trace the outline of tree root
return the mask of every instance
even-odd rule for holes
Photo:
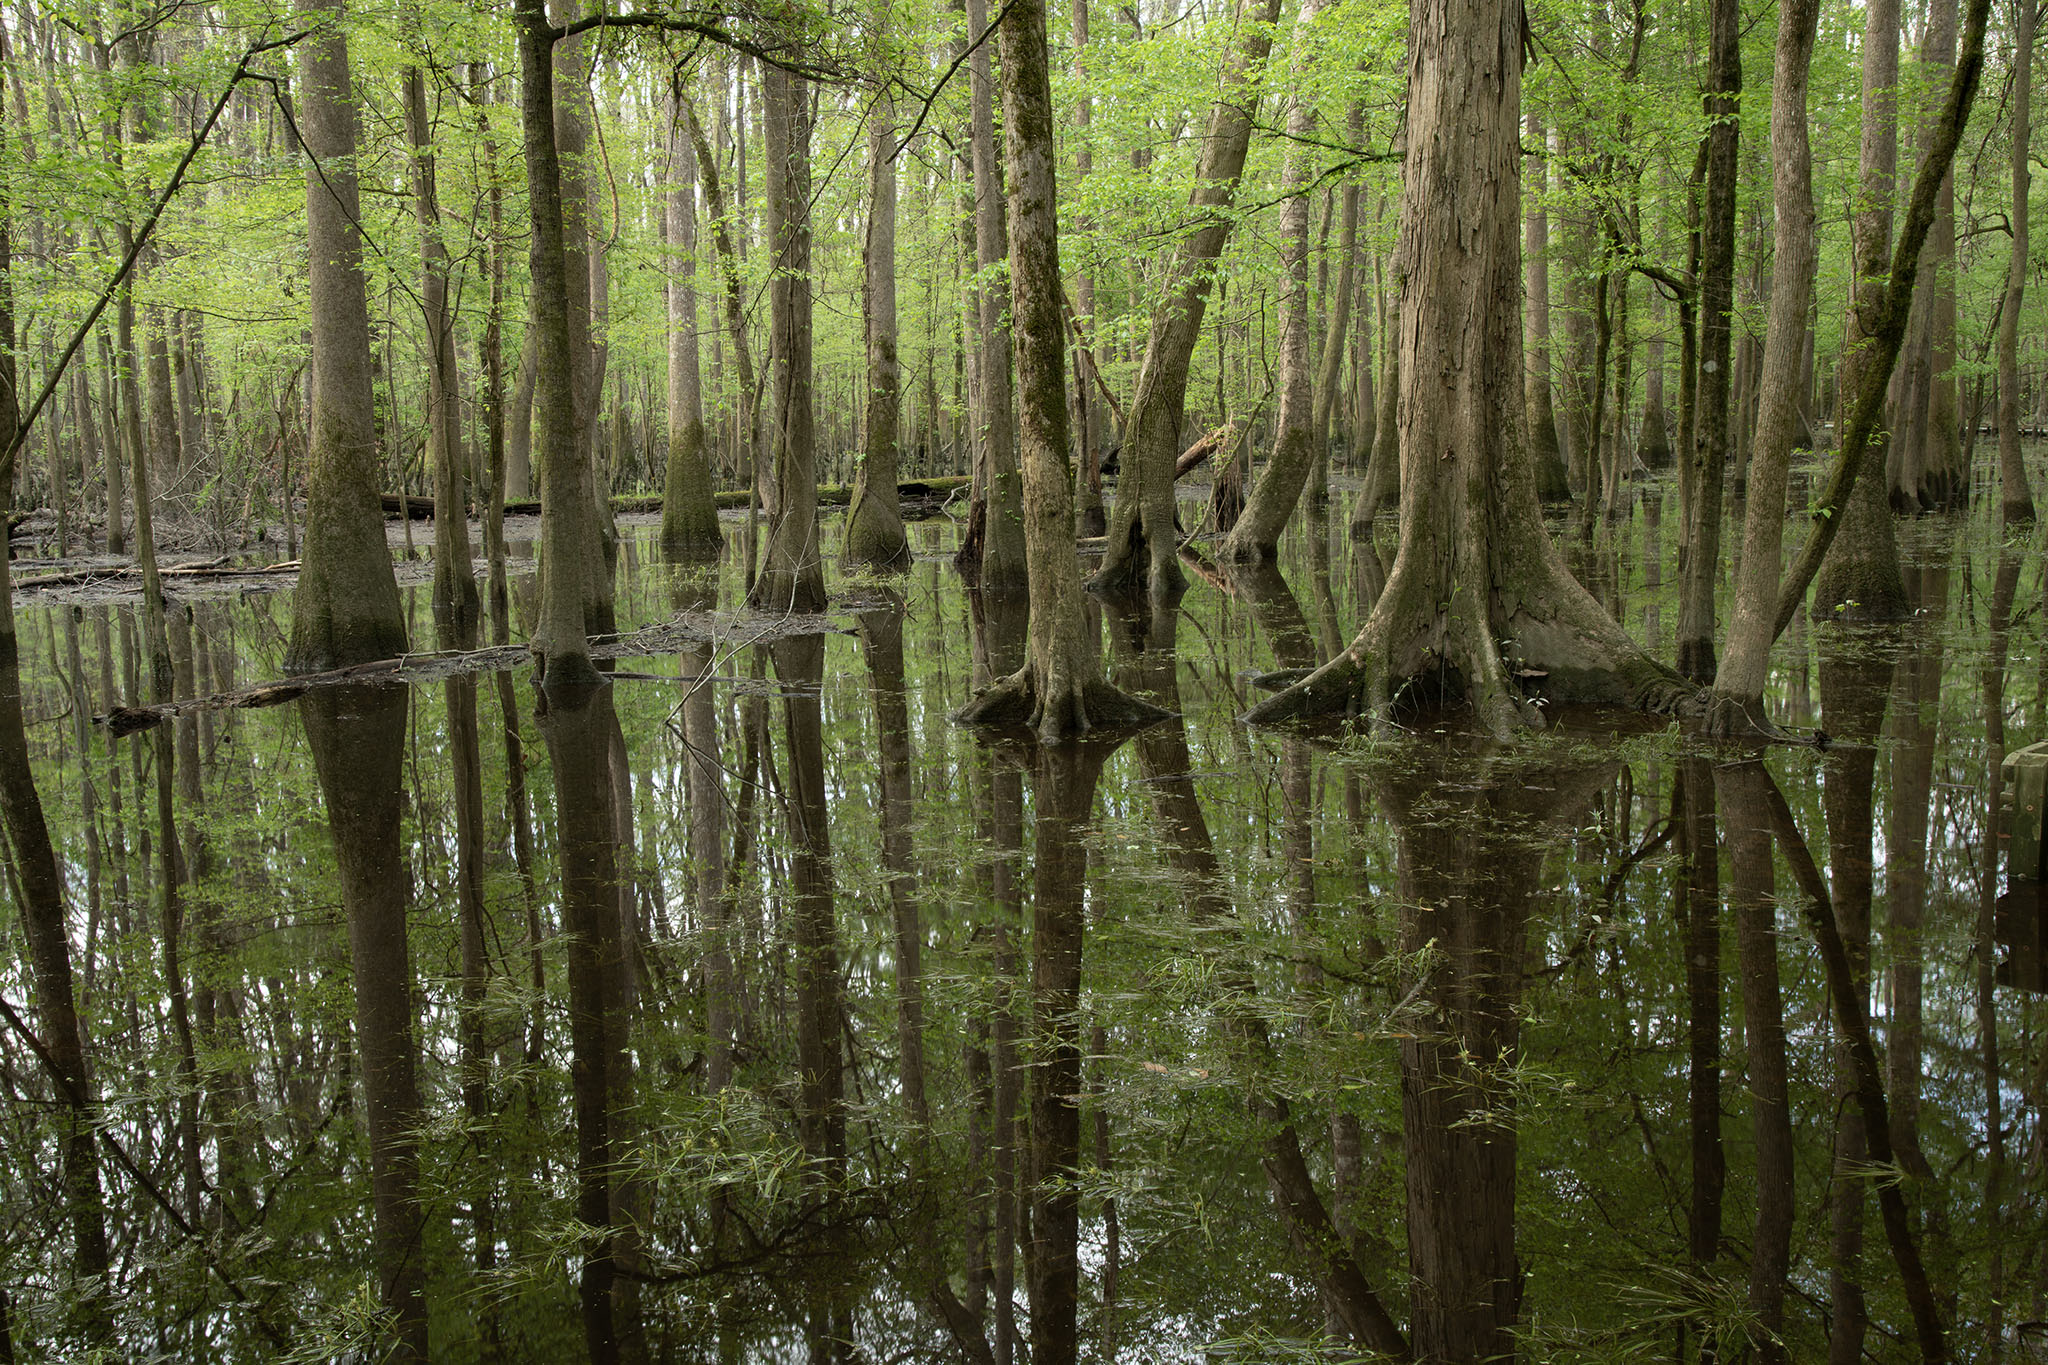
[[[1045,744],[1067,743],[1101,733],[1142,728],[1171,717],[1170,712],[1124,693],[1098,677],[1075,687],[1041,689],[1034,666],[1028,665],[986,687],[955,713],[956,723],[986,729],[1030,730]]]

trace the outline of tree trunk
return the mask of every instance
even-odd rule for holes
[[[1519,670],[1546,673],[1549,697],[1671,710],[1691,689],[1641,651],[1570,575],[1544,530],[1524,434],[1520,235],[1521,6],[1501,0],[1473,6],[1430,0],[1411,15],[1408,135],[1400,229],[1403,257],[1400,372],[1401,544],[1385,587],[1352,645],[1315,673],[1254,707],[1246,719],[1260,722],[1363,704],[1383,716],[1408,682],[1455,678],[1487,728],[1501,733],[1535,720],[1535,709],[1521,698]]]
[[[286,665],[291,672],[315,672],[402,654],[408,645],[379,496],[369,329],[358,225],[360,215],[355,170],[356,118],[340,4],[324,11],[325,23],[306,51],[301,122],[308,158],[307,199],[312,340],[312,414],[305,535]]]
[[[598,676],[588,656],[588,633],[607,631],[612,627],[611,596],[590,498],[589,444],[579,438],[571,285],[563,209],[563,183],[558,155],[553,38],[541,0],[520,0],[517,10],[522,82],[521,117],[532,223],[529,242],[530,328],[534,357],[533,445],[542,480],[542,597],[539,620],[531,642],[544,686],[588,687]]]
[[[1068,460],[1064,312],[1057,233],[1054,129],[1043,0],[1013,0],[1001,25],[1007,158],[1012,329],[1017,340],[1023,463],[1025,547],[1029,569],[1029,626],[1024,666],[980,693],[959,713],[963,722],[985,725],[1026,725],[1048,743],[1064,742],[1089,731],[1158,719],[1159,711],[1118,691],[1101,677],[1097,639],[1092,636],[1074,544],[1073,477]]]
[[[1238,0],[1233,28],[1237,44],[1226,57],[1218,95],[1209,113],[1191,206],[1196,226],[1176,247],[1160,287],[1164,300],[1155,310],[1124,437],[1122,471],[1101,566],[1089,582],[1099,591],[1123,594],[1144,588],[1155,598],[1172,598],[1186,586],[1178,561],[1174,465],[1180,450],[1189,368],[1199,337],[1216,264],[1235,222],[1234,206],[1256,112],[1255,74],[1266,60],[1279,10],[1278,0]]]
[[[1790,459],[1801,421],[1801,361],[1817,256],[1807,120],[1808,83],[1818,18],[1817,0],[1786,0],[1780,7],[1774,69],[1771,138],[1774,190],[1774,238],[1770,312],[1760,375],[1759,416],[1751,461],[1742,553],[1724,657],[1716,676],[1706,724],[1710,733],[1725,735],[1769,729],[1762,701],[1775,625]]]
[[[460,413],[460,390],[452,315],[448,300],[450,263],[441,230],[434,157],[427,117],[424,76],[418,66],[407,66],[402,76],[406,130],[412,153],[412,176],[416,214],[421,230],[422,277],[421,300],[428,351],[427,441],[435,492],[433,601],[436,618],[450,642],[473,636],[480,612],[468,536]]]
[[[703,413],[697,311],[696,279],[698,242],[695,204],[696,158],[678,91],[670,90],[668,140],[670,181],[665,210],[673,273],[667,287],[669,325],[667,450],[660,541],[669,554],[684,557],[714,557],[723,551]]]
[[[896,218],[897,214],[896,121],[893,101],[886,92],[875,97],[867,131],[869,167],[869,210],[864,258],[864,322],[867,374],[867,397],[861,459],[847,515],[843,553],[847,563],[897,571],[909,568],[910,554],[897,491],[901,397],[896,290]]]
[[[1860,184],[1851,221],[1852,286],[1845,319],[1837,388],[1837,440],[1845,439],[1856,399],[1878,359],[1873,342],[1885,293],[1884,275],[1891,246],[1898,132],[1896,110],[1900,38],[1899,0],[1871,0],[1866,9],[1862,47],[1863,115],[1860,156]],[[1844,516],[1851,534],[1838,538],[1815,575],[1812,611],[1816,619],[1887,620],[1901,616],[1906,608],[1893,521],[1882,480],[1870,477],[1850,496]],[[1869,456],[1880,469],[1888,463],[1895,438],[1887,429],[1874,432]]]
[[[1695,445],[1682,456],[1692,462],[1688,524],[1685,528],[1676,663],[1679,673],[1697,683],[1711,682],[1715,675],[1715,593],[1719,581],[1723,477],[1729,451],[1731,332],[1739,123],[1736,106],[1741,93],[1740,8],[1736,0],[1709,0],[1709,71],[1704,101],[1708,128],[1705,138],[1706,184],[1701,226],[1699,375],[1695,393]]]
[[[2004,302],[1998,326],[1998,411],[2001,488],[2001,525],[2008,528],[2033,521],[2035,513],[2020,443],[2019,414],[2021,402],[2018,341],[2029,256],[2030,137],[2031,81],[2037,12],[2030,3],[2017,5],[2013,67],[2010,168],[2012,182],[2011,245]]]
[[[1524,221],[1526,391],[1525,396],[1531,458],[1536,474],[1539,499],[1546,503],[1569,502],[1572,493],[1559,443],[1553,397],[1551,343],[1548,215],[1539,184]],[[1546,136],[1539,112],[1531,109],[1526,116],[1526,140],[1539,154],[1546,148]],[[1538,162],[1543,178],[1547,180],[1549,157],[1543,154]]]
[[[768,166],[767,227],[774,264],[769,289],[772,336],[770,352],[774,377],[775,509],[762,569],[748,597],[756,609],[780,612],[820,611],[826,603],[816,511],[817,483],[814,448],[810,194],[811,117],[807,84],[792,74],[765,65],[762,71],[764,141]]]
[[[1315,49],[1311,33],[1326,0],[1304,0],[1296,26],[1295,45],[1289,68],[1290,101],[1286,127],[1288,143],[1281,188],[1283,201],[1278,226],[1281,280],[1278,389],[1279,401],[1273,449],[1234,527],[1218,549],[1221,559],[1248,564],[1275,559],[1280,535],[1317,460],[1314,423],[1316,396],[1310,351],[1308,275],[1311,157],[1308,143],[1319,115],[1309,76]],[[1351,220],[1355,230],[1355,190]]]

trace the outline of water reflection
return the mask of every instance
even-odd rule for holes
[[[1309,525],[1302,564],[1240,576],[1197,562],[1186,600],[1099,621],[1112,680],[1174,717],[1113,744],[987,744],[945,721],[972,685],[1015,668],[1026,625],[1017,604],[979,600],[937,569],[847,599],[827,635],[787,636],[729,610],[736,584],[626,547],[621,612],[704,627],[593,687],[538,695],[514,672],[308,693],[295,708],[183,711],[169,724],[171,824],[159,823],[157,732],[107,745],[84,718],[135,697],[143,653],[125,610],[24,613],[20,749],[35,764],[71,900],[81,1025],[105,1124],[163,1202],[109,1155],[102,1165],[115,1337],[185,1357],[274,1358],[273,1335],[332,1357],[397,1352],[444,1360],[1287,1360],[1913,1359],[1936,1337],[1959,1359],[2041,1317],[2040,1023],[2039,901],[2001,886],[1986,786],[2035,699],[2008,671],[2040,646],[2035,560],[1965,545],[1917,572],[1921,615],[1901,628],[1807,631],[1824,748],[1740,755],[1583,717],[1504,749],[1419,716],[1417,734],[1362,742],[1249,732],[1233,723],[1259,674],[1315,666],[1356,618],[1376,565]],[[181,696],[275,674],[277,607],[260,601],[174,609],[168,651]],[[0,1199],[16,1222],[85,1189],[77,1143],[52,1105],[18,1107],[0,1144]],[[0,1251],[17,1343],[78,1343],[99,1327],[58,1311],[77,1237]],[[1648,503],[1591,561],[1616,603],[1658,629],[1668,546]],[[10,1085],[54,1097],[25,1041],[9,1034]],[[188,1070],[172,1003],[182,975],[192,1003]],[[167,849],[184,918],[159,920]]]

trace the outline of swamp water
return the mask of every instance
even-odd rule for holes
[[[69,888],[78,989],[109,1138],[136,1173],[102,1163],[122,1359],[376,1359],[379,1279],[395,1270],[374,1229],[365,1069],[409,1063],[416,1076],[417,1256],[435,1359],[579,1360],[585,1349],[578,1280],[608,1224],[613,1329],[629,1360],[1025,1361],[1031,1356],[1136,1361],[1357,1359],[1332,1343],[1391,1329],[1444,1360],[1669,1361],[1715,1339],[1728,1359],[1775,1333],[1792,1360],[1816,1360],[1862,1316],[1870,1359],[1919,1358],[1830,969],[1863,976],[1911,1240],[1959,1359],[2015,1358],[2047,1295],[2039,910],[1993,911],[2005,883],[1985,822],[1999,752],[2045,737],[2041,556],[1970,523],[1905,525],[1918,617],[1886,631],[1795,625],[1778,652],[1777,716],[1831,743],[1748,754],[1627,717],[1580,715],[1508,746],[1432,722],[1380,739],[1252,731],[1237,723],[1260,672],[1312,663],[1361,619],[1356,567],[1292,541],[1282,572],[1237,581],[1199,564],[1177,612],[1101,621],[1109,676],[1178,715],[1138,734],[1055,753],[950,724],[975,681],[1013,666],[1025,623],[962,590],[942,523],[912,528],[921,559],[906,580],[843,585],[818,636],[735,612],[737,576],[662,564],[647,526],[627,526],[618,586],[623,630],[687,616],[707,629],[617,661],[618,681],[540,719],[528,669],[317,693],[291,706],[189,711],[173,723],[177,962],[166,965],[154,734],[112,739],[85,719],[145,694],[134,605],[17,601],[29,745]],[[19,1355],[57,1359],[78,1351],[47,1084],[12,1033],[0,1045],[0,1272]],[[180,697],[278,678],[290,613],[284,592],[177,596],[171,634]],[[1631,630],[1669,658],[1676,503],[1656,484],[1612,544],[1574,566]],[[341,896],[348,884],[386,902],[385,970],[356,981]],[[19,1010],[29,993],[12,914],[0,987]],[[361,1038],[358,1016],[376,1001],[412,1038]],[[604,1084],[588,1085],[589,1039],[624,1038]],[[434,638],[423,585],[407,588],[415,641]],[[534,592],[514,577],[514,639]],[[1834,949],[1810,910],[1827,893]]]

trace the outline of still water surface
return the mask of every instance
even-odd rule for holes
[[[1545,735],[1496,745],[1424,716],[1381,738],[1255,732],[1237,723],[1261,672],[1315,663],[1361,619],[1358,567],[1295,542],[1280,572],[1246,580],[1199,566],[1179,610],[1101,620],[1106,670],[1177,715],[1151,730],[1058,753],[957,729],[949,714],[1022,650],[1022,617],[969,595],[943,560],[952,531],[927,523],[908,579],[847,585],[816,636],[737,612],[737,573],[664,565],[646,527],[627,527],[618,588],[622,629],[686,620],[597,694],[540,716],[527,669],[328,692],[272,709],[195,710],[174,722],[181,960],[166,963],[152,735],[113,740],[83,719],[144,695],[132,606],[20,604],[29,739],[71,888],[81,997],[110,1129],[165,1198],[107,1172],[121,1336],[137,1359],[373,1359],[389,1251],[374,1230],[365,1070],[392,1063],[358,1021],[381,998],[417,1076],[418,1260],[436,1359],[581,1359],[585,1262],[609,1247],[613,1328],[629,1360],[1058,1360],[1345,1359],[1388,1339],[1431,1359],[1621,1360],[1920,1357],[1901,1256],[1917,1257],[1957,1359],[2023,1358],[2047,1314],[2039,902],[1993,911],[2004,884],[1985,821],[1999,755],[2044,737],[2041,557],[1968,524],[1907,526],[1918,617],[1895,629],[1794,626],[1773,679],[1777,715],[1826,747],[1707,748],[1631,717],[1571,714]],[[6,1050],[0,1261],[20,1350],[63,1356],[66,1247],[30,1058]],[[172,598],[178,695],[202,696],[280,675],[288,596]],[[1653,501],[1576,567],[1631,630],[1669,657],[1675,518]],[[384,896],[404,930],[369,983],[353,973],[344,887]],[[1865,1008],[1894,1165],[1872,1168],[1868,1099],[1830,977]],[[621,1041],[602,1086],[576,1085],[604,1037]],[[409,590],[415,640],[434,638],[423,585]],[[513,578],[515,639],[533,579]]]

